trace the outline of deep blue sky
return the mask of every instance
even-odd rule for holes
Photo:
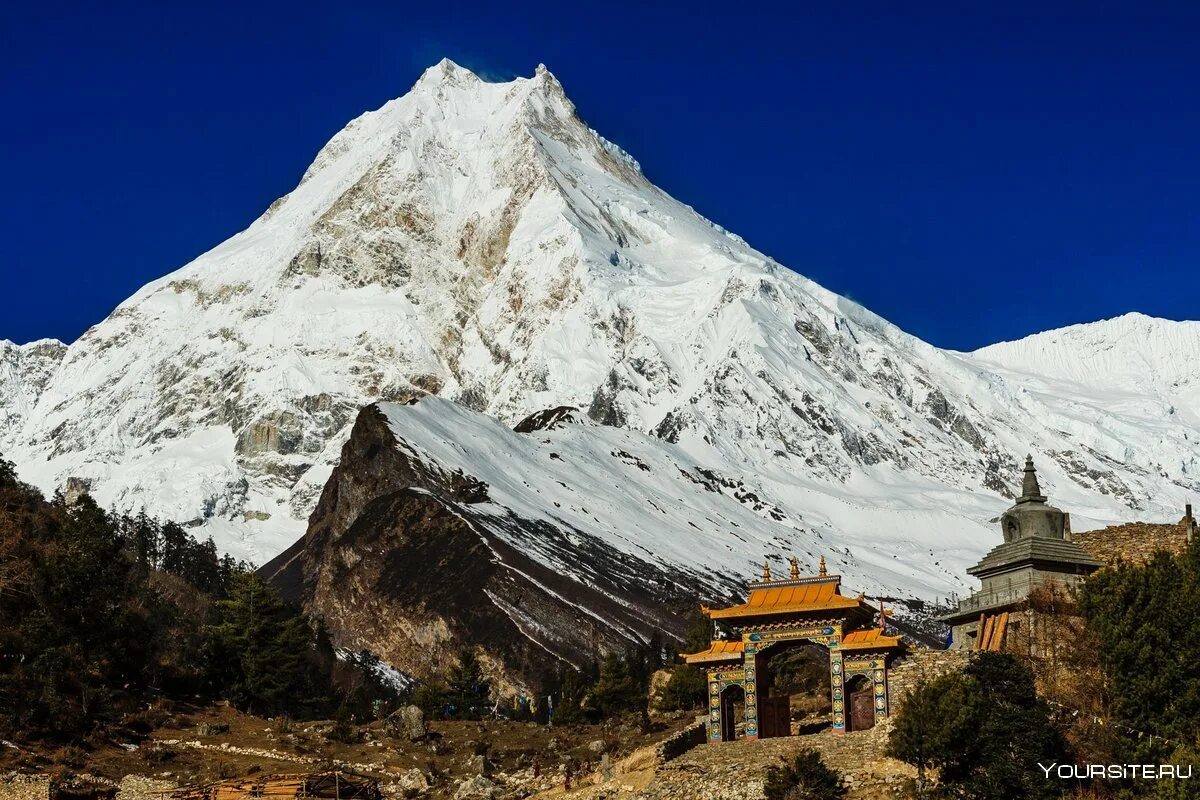
[[[638,157],[651,180],[775,258],[938,345],[965,349],[1039,330],[1134,311],[1179,319],[1200,317],[1200,7],[1182,4],[922,3],[658,4],[503,3],[292,3],[41,3],[0,11],[0,338],[77,337],[143,283],[174,269],[245,226],[295,183],[320,146],[354,116],[405,92],[425,67],[446,56],[493,79],[531,74],[540,61],[551,67],[588,123]],[[972,13],[962,9],[986,4],[1005,13]]]

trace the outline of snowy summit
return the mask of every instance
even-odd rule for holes
[[[858,587],[930,596],[963,590],[962,572],[995,542],[991,520],[1006,506],[1024,454],[1034,453],[1046,490],[1073,515],[1075,529],[1131,519],[1173,519],[1197,489],[1200,376],[1183,368],[1200,354],[1200,326],[1134,316],[1056,331],[967,353],[939,350],[780,265],[650,184],[633,158],[588,127],[549,70],[506,83],[488,83],[447,59],[426,71],[407,94],[350,122],[320,151],[297,186],[242,232],[178,270],[145,286],[74,343],[0,344],[0,451],[16,462],[23,478],[51,492],[74,478],[102,503],[186,522],[234,554],[264,561],[298,539],[358,411],[364,404],[437,394],[442,400],[386,407],[396,437],[447,466],[496,470],[544,482],[551,469],[636,479],[641,470],[596,463],[619,450],[662,471],[638,501],[673,494],[672,507],[711,512],[656,526],[651,508],[622,508],[606,488],[576,486],[605,498],[579,501],[573,524],[593,524],[631,538],[623,548],[747,577],[763,556],[821,552]],[[507,451],[505,426],[557,405],[581,409],[570,433],[555,432],[575,464],[554,466],[537,440]],[[711,489],[667,472],[669,467],[757,498],[734,515],[712,504]],[[729,519],[752,528],[740,543],[712,537]],[[509,479],[501,494],[516,507],[533,502],[530,491]],[[707,525],[701,548],[689,547],[684,536]]]

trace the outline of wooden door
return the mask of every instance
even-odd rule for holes
[[[869,685],[862,689],[854,692],[850,695],[850,731],[867,730],[875,725],[874,696],[873,688]]]

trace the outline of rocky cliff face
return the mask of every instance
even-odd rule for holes
[[[67,346],[58,341],[46,339],[19,346],[7,340],[0,341],[0,441],[5,433],[13,434],[23,427],[41,394],[54,375],[67,350]]]
[[[445,470],[419,456],[390,426],[387,411],[373,405],[361,411],[311,518],[307,536],[262,568],[261,573],[314,615],[324,620],[339,647],[367,648],[404,673],[421,679],[445,673],[464,646],[478,647],[493,676],[507,689],[536,684],[562,660],[582,667],[598,652],[621,650],[660,631],[668,637],[681,635],[679,611],[702,585],[682,570],[634,561],[598,540],[572,540],[568,529],[497,508],[483,482],[458,470]],[[561,545],[555,559],[538,559],[513,544],[524,536]],[[448,410],[448,403],[430,413]]]
[[[685,464],[723,477],[696,477],[733,494],[752,484],[797,523],[778,536],[822,536],[829,551],[871,543],[853,558],[859,577],[936,594],[947,582],[918,580],[987,551],[995,535],[988,520],[1004,507],[1019,456],[1033,451],[1048,490],[1081,528],[1137,518],[1168,518],[1195,492],[1200,403],[1194,378],[1165,368],[1164,354],[1200,350],[1200,324],[1148,320],[1156,350],[1137,374],[1111,387],[1109,366],[1145,356],[1118,321],[1047,342],[1001,345],[973,355],[938,350],[782,266],[651,185],[634,160],[587,126],[550,72],[495,85],[445,61],[427,71],[408,94],[354,120],[322,149],[297,186],[244,231],[186,266],[143,288],[63,352],[49,344],[43,357],[0,355],[0,452],[16,461],[24,478],[52,492],[72,477],[87,483],[103,505],[139,509],[190,523],[239,556],[265,561],[301,536],[362,405],[428,392],[511,425],[542,409],[573,406],[597,422],[642,433],[671,446]],[[762,556],[728,550],[723,568],[742,575]]]

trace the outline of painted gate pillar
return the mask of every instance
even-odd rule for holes
[[[888,662],[886,653],[873,653],[861,654],[857,653],[843,659],[842,666],[842,681],[843,693],[852,680],[861,677],[866,679],[872,691],[872,700],[874,724],[878,723],[889,715],[890,703],[888,684]],[[849,709],[843,705],[846,716],[843,721],[848,721]]]
[[[708,693],[709,697],[708,710],[708,717],[706,721],[708,740],[714,742],[722,740],[722,688],[716,672],[708,671]]]
[[[830,657],[832,712],[833,729],[835,733],[846,733],[845,684],[843,654],[837,650],[830,650]]]
[[[876,725],[889,715],[889,702],[886,658],[879,658],[876,663],[873,673],[875,711]]]
[[[744,663],[745,675],[744,679],[745,703],[744,719],[745,723],[745,739],[759,739],[759,696],[757,684],[757,670],[756,666],[757,654],[757,647],[747,642],[744,653]]]

